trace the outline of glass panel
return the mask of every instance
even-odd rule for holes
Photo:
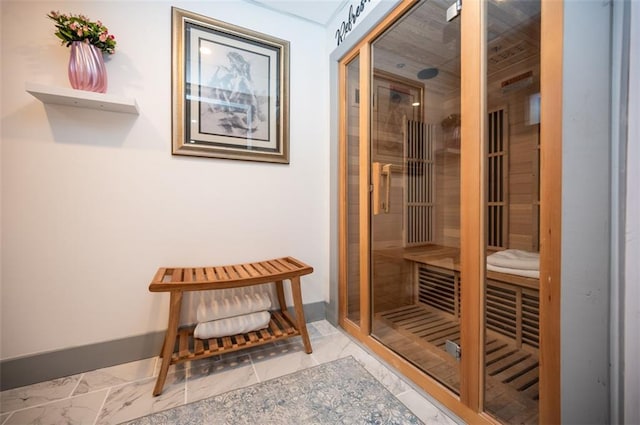
[[[347,200],[346,209],[347,266],[347,319],[359,324],[360,320],[360,260],[359,203],[359,174],[360,170],[359,163],[359,144],[360,140],[359,133],[359,81],[360,69],[359,57],[357,57],[346,66],[346,89],[347,93],[345,114],[346,124],[346,196]]]
[[[372,182],[371,211],[372,336],[457,393],[459,389],[459,364],[456,357],[460,336],[460,275],[459,271],[460,227],[460,20],[446,21],[446,8],[453,2],[427,1],[419,4],[376,40],[372,46],[373,73],[372,77],[371,178]]]
[[[485,410],[500,421],[507,423],[538,423],[539,269],[539,234],[538,221],[539,199],[538,180],[539,172],[540,30],[540,0],[489,0],[487,8],[487,104],[488,108],[487,167],[487,276],[485,284],[485,316],[486,336],[485,359]]]

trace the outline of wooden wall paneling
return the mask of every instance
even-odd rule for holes
[[[537,128],[535,155],[534,162],[532,166],[532,170],[534,186],[533,201],[534,205],[532,215],[533,241],[534,245],[532,251],[539,252],[540,248],[540,126],[538,123]]]
[[[434,243],[446,246],[460,246],[460,192],[461,188],[460,179],[460,155],[459,150],[455,151],[446,149],[437,152],[435,159],[435,181],[434,190],[435,208],[434,231]]]

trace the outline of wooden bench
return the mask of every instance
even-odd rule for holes
[[[514,341],[517,348],[537,353],[539,345],[539,279],[491,271],[486,271],[485,294],[486,322],[487,329]],[[456,321],[460,316],[460,257],[458,248],[431,245],[406,251],[403,258],[414,263],[415,298],[419,303],[428,305],[453,316]]]
[[[224,266],[185,268],[159,268],[149,286],[149,292],[170,292],[170,304],[168,325],[160,355],[162,359],[161,368],[153,392],[154,396],[161,395],[169,366],[176,363],[208,357],[214,355],[238,350],[296,336],[301,336],[307,354],[312,352],[304,316],[300,285],[300,276],[313,273],[313,268],[292,257],[274,259],[252,263]],[[268,328],[243,334],[202,340],[193,337],[194,326],[179,328],[179,324],[182,301],[184,292],[246,287],[274,281],[280,310],[271,311],[271,318]],[[283,287],[283,280],[290,280],[293,299],[295,317],[291,316],[287,310]]]

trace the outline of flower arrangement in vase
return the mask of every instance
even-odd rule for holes
[[[105,93],[107,88],[107,81],[106,68],[104,62],[103,53],[114,54],[116,43],[115,36],[109,33],[107,28],[99,21],[93,22],[83,15],[62,14],[52,10],[47,16],[55,22],[56,31],[55,35],[61,40],[63,45],[71,48],[68,73],[71,86],[75,89]]]

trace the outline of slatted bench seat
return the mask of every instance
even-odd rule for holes
[[[159,268],[149,286],[149,292],[170,292],[170,304],[168,325],[161,353],[162,365],[153,392],[154,396],[161,395],[169,366],[176,363],[203,358],[296,336],[301,336],[307,354],[312,352],[304,316],[299,277],[314,272],[312,267],[292,257],[284,257],[265,261],[235,265],[185,268]],[[184,292],[246,287],[274,281],[280,310],[272,310],[270,322],[267,328],[249,333],[202,340],[193,336],[195,326],[179,327],[180,314]],[[284,294],[283,280],[290,280],[295,316],[291,315],[287,310]]]
[[[537,353],[539,342],[539,279],[491,271],[486,271],[486,294],[487,328],[514,341],[517,348]],[[403,255],[404,259],[414,262],[414,279],[416,283],[416,298],[420,304],[427,305],[452,315],[457,321],[460,315],[460,296],[461,292],[460,257],[458,248],[431,245],[410,250]]]

